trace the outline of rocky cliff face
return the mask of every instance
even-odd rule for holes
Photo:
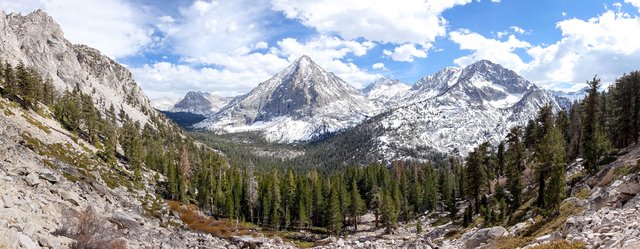
[[[92,96],[98,109],[105,112],[112,104],[118,112],[122,109],[134,120],[146,123],[153,110],[148,99],[137,85],[131,73],[124,67],[108,57],[101,55],[98,50],[82,45],[74,45],[64,38],[63,30],[52,18],[43,11],[39,10],[24,16],[14,13],[8,14],[0,10],[0,58],[16,65],[21,62],[38,70],[41,75],[51,78],[59,92],[73,89],[77,84],[83,92]]]

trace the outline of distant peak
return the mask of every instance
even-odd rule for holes
[[[483,59],[481,60],[480,60],[472,64],[473,65],[482,65],[495,66],[499,64],[497,64],[492,62],[492,61],[484,59]]]
[[[392,79],[384,77],[382,77],[372,83],[372,85],[390,85],[401,84],[401,82],[400,81],[396,79]]]
[[[185,95],[205,95],[209,93],[202,91],[190,91]]]
[[[298,59],[301,60],[306,60],[311,61],[311,58],[307,55],[303,55]]]
[[[38,9],[28,14],[27,17],[38,17],[42,19],[43,20],[48,20],[52,22],[53,22],[53,18],[47,13],[43,10],[42,9]]]
[[[307,55],[303,55],[296,60],[295,60],[293,64],[298,64],[296,65],[305,64],[303,65],[311,64],[315,64],[315,62]]]

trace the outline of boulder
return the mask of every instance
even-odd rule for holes
[[[470,235],[469,239],[465,242],[465,248],[476,248],[484,244],[489,243],[494,240],[508,235],[508,231],[504,227],[496,226],[497,227],[486,228],[480,229]]]
[[[22,233],[18,233],[17,236],[17,238],[20,244],[23,247],[27,249],[37,249],[40,247],[26,235]]]
[[[32,173],[29,174],[24,178],[28,185],[29,184],[31,186],[35,186],[39,184],[40,182],[40,181],[39,177],[37,173],[32,172]]]
[[[63,200],[67,201],[77,206],[79,206],[80,202],[79,203],[80,196],[73,192],[66,191],[64,190],[60,190],[59,193]]]
[[[628,194],[635,195],[640,194],[640,175],[636,175],[632,177],[628,177],[630,178],[625,180],[627,181],[622,182],[616,186],[618,192]]]
[[[16,202],[16,198],[14,196],[7,194],[6,194],[2,196],[3,207],[4,206],[6,208],[10,208],[14,206]]]
[[[132,217],[126,213],[120,211],[115,213],[109,221],[110,221],[115,224],[120,228],[134,229],[135,228],[139,227],[139,223]]]
[[[49,172],[40,174],[40,178],[45,180],[53,184],[59,182],[59,177],[52,173],[47,173]]]
[[[637,195],[629,200],[623,205],[623,209],[629,209],[635,207],[640,207],[640,194]]]

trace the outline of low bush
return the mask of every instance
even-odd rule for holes
[[[127,248],[126,242],[119,238],[117,230],[107,221],[98,216],[94,210],[90,207],[81,212],[70,209],[64,214],[62,226],[53,232],[54,235],[63,236],[76,240],[75,242],[69,246],[73,249],[123,249]]]

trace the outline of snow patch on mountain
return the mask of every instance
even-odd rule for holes
[[[495,144],[505,137],[510,127],[517,125],[525,125],[528,120],[534,118],[541,106],[551,104],[556,111],[560,109],[554,98],[547,92],[509,70],[488,61],[479,61],[463,69],[448,68],[431,76],[425,77],[421,85],[414,87],[414,91],[421,91],[428,94],[423,99],[382,114],[378,121],[381,125],[382,135],[377,138],[379,146],[378,152],[386,158],[403,158],[407,156],[403,151],[411,151],[417,148],[431,148],[439,152],[458,154],[464,156],[479,144],[488,141]]]
[[[354,88],[332,73],[327,72],[321,68],[307,56],[302,56],[270,79],[260,84],[250,92],[233,100],[218,112],[207,119],[195,125],[194,128],[206,129],[218,132],[262,131],[268,141],[288,143],[309,140],[315,136],[340,130],[357,125],[365,119],[375,114],[377,109],[361,92]]]
[[[412,87],[395,79],[382,78],[375,81],[365,88],[362,91],[368,99],[374,102],[379,109],[387,109],[395,106],[400,103],[402,98],[410,91]]]

